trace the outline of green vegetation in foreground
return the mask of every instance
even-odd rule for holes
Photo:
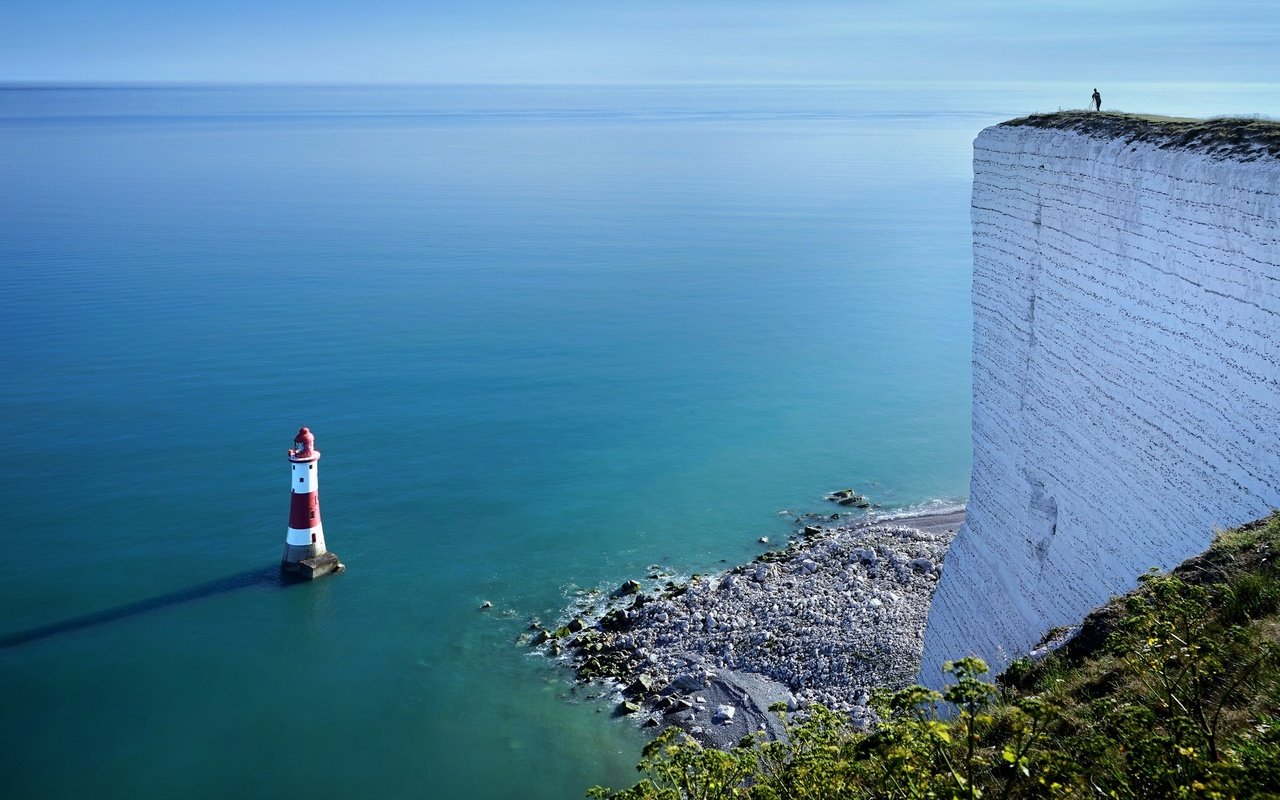
[[[677,729],[668,729],[645,748],[639,769],[646,777],[633,787],[618,792],[595,786],[587,797],[621,800],[661,799],[838,800],[845,798],[1280,798],[1280,511],[1265,520],[1221,535],[1209,550],[1167,575],[1149,572],[1135,591],[1092,614],[1085,626],[1095,644],[1062,649],[1039,663],[1016,661],[996,685],[982,679],[987,666],[972,656],[946,666],[954,681],[941,694],[918,686],[880,694],[873,700],[884,722],[870,733],[857,732],[843,716],[817,707],[806,720],[788,725],[788,742],[745,741],[731,751],[704,749]]]
[[[1004,122],[1002,126],[1052,128],[1070,130],[1096,137],[1121,139],[1127,142],[1148,142],[1162,149],[1177,148],[1199,151],[1243,161],[1251,161],[1263,158],[1280,158],[1280,122],[1257,118],[1216,118],[1206,119],[1178,118],[1107,111],[1063,111],[1054,113],[1037,114]]]

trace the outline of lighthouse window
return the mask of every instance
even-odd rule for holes
[[[298,481],[299,483],[303,483],[304,482],[304,478],[303,477],[299,477]]]
[[[309,464],[309,469],[314,469],[315,465],[313,464]]]

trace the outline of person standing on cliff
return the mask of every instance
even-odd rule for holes
[[[1094,88],[1092,95],[1092,102],[1094,106],[1094,111],[1100,111],[1101,105],[1101,96],[1097,88]]]

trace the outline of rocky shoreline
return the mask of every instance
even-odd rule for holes
[[[866,704],[873,687],[899,687],[914,681],[919,667],[925,622],[946,551],[964,517],[963,511],[890,520],[851,523],[812,514],[800,518],[797,533],[785,548],[762,554],[751,563],[676,584],[654,570],[643,580],[628,581],[595,608],[552,631],[535,624],[530,640],[550,655],[566,658],[582,681],[603,681],[621,690],[620,713],[633,714],[645,726],[679,725],[707,744],[724,747],[759,729],[777,735],[777,717],[767,707],[781,701],[794,711],[814,702],[849,714],[856,721],[867,725],[874,719]]]

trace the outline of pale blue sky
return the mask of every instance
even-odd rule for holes
[[[140,81],[421,83],[426,82],[796,82],[992,80],[1276,82],[1280,77],[1280,5],[1277,0],[1204,2],[1136,0],[971,0],[725,1],[495,0],[369,0],[360,3],[329,0],[5,0],[0,6],[0,81]]]

